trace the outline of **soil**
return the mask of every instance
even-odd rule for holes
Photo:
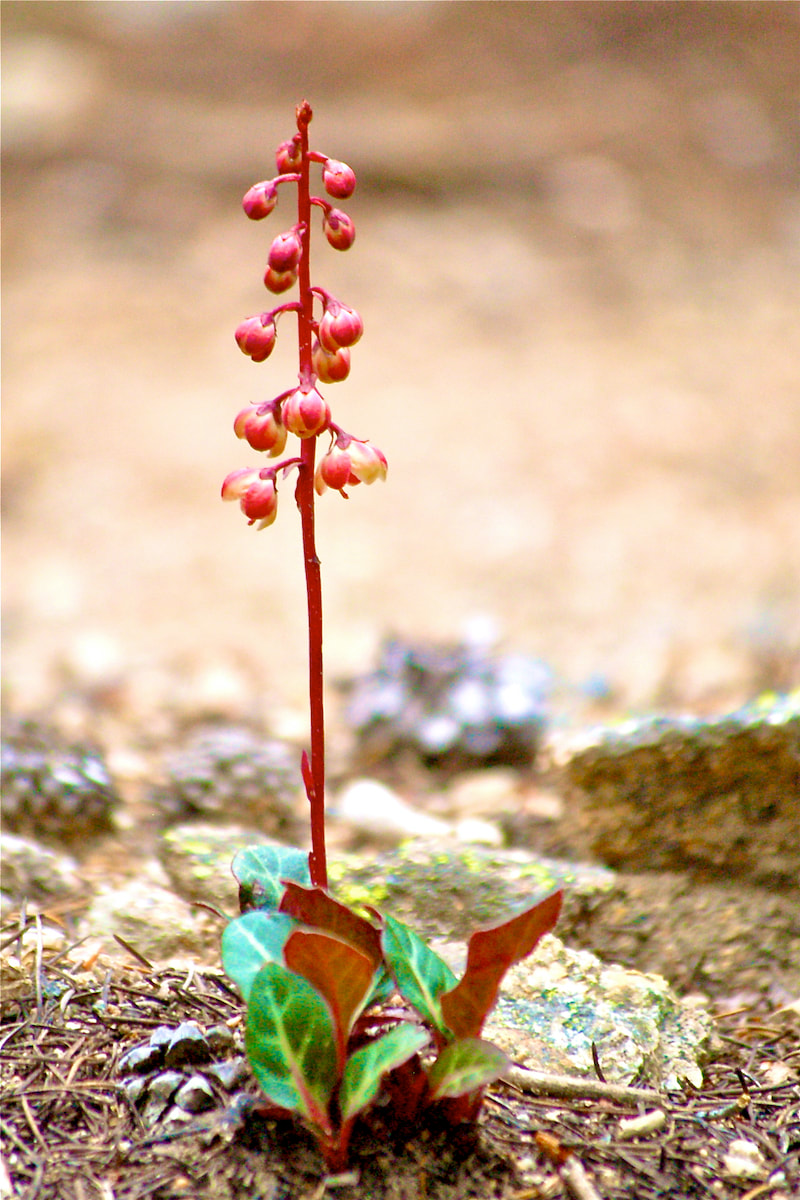
[[[348,256],[319,251],[317,280],[360,309],[367,328],[347,384],[330,396],[338,421],[381,446],[391,463],[387,485],[323,499],[319,513],[330,678],[363,672],[386,632],[448,640],[488,614],[507,646],[541,656],[555,671],[558,720],[652,709],[715,712],[800,682],[800,325],[797,90],[800,32],[793,6],[778,4],[50,5],[4,4],[4,555],[4,704],[98,739],[135,796],[152,756],[198,715],[250,716],[282,736],[303,734],[305,641],[298,526],[287,492],[276,525],[258,536],[215,497],[224,474],[247,461],[229,427],[238,408],[290,386],[293,368],[288,338],[264,368],[243,361],[231,339],[237,321],[264,306],[260,281],[270,230],[244,220],[238,196],[271,171],[272,146],[291,133],[293,106],[305,93],[314,104],[316,143],[355,167],[357,244]],[[214,973],[198,970],[187,985],[119,958],[63,1002],[47,1004],[30,980],[11,998],[4,1027],[5,1135],[19,1200],[290,1197],[528,1198],[576,1194],[559,1161],[569,1147],[603,1197],[790,1195],[798,1185],[797,1016],[769,999],[769,981],[719,1005],[721,1037],[702,1092],[663,1102],[666,1128],[647,1140],[619,1142],[619,1105],[492,1092],[473,1146],[433,1128],[397,1148],[367,1129],[353,1157],[358,1182],[327,1183],[311,1144],[272,1125],[192,1129],[173,1141],[146,1133],[120,1095],[114,1064],[145,1026],[240,1014]],[[786,1180],[726,1179],[722,1159],[733,1137],[750,1138]],[[114,879],[133,869],[124,842],[92,866]],[[333,761],[348,749],[331,695]]]

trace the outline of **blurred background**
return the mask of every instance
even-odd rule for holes
[[[359,310],[367,327],[348,380],[325,391],[340,425],[382,447],[389,461],[388,482],[319,503],[328,668],[334,678],[366,671],[384,634],[449,641],[488,617],[505,647],[543,657],[567,691],[593,687],[617,706],[715,709],[800,682],[800,14],[796,3],[30,3],[5,0],[3,18],[5,701],[22,710],[45,705],[75,683],[124,692],[130,705],[251,699],[269,714],[303,707],[306,636],[299,521],[287,486],[276,525],[258,534],[218,494],[226,472],[259,460],[231,431],[238,409],[291,387],[297,370],[289,320],[271,360],[257,367],[237,351],[232,332],[241,318],[271,305],[261,283],[270,239],[294,221],[287,191],[267,223],[247,222],[239,201],[251,183],[274,175],[274,147],[294,132],[294,107],[304,96],[313,104],[312,145],[355,168],[359,188],[347,207],[359,231],[353,250],[339,255],[316,236],[311,278]]]

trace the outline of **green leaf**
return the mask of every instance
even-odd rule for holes
[[[441,996],[441,1010],[445,1023],[457,1038],[473,1038],[479,1035],[486,1017],[496,1001],[502,979],[511,966],[531,953],[542,936],[555,926],[560,912],[563,892],[556,891],[530,908],[499,924],[474,932],[469,941],[467,966],[461,982]]]
[[[284,950],[285,963],[288,968],[306,979],[326,1001],[333,1017],[340,1068],[344,1069],[347,1041],[354,1021],[362,1010],[371,988],[375,970],[368,956],[347,942],[319,930],[295,929],[287,941]]]
[[[307,853],[296,848],[274,844],[260,844],[244,848],[235,855],[232,865],[232,873],[239,883],[239,893],[240,907],[243,912],[255,908],[277,908],[284,891],[284,881],[291,880],[304,885],[310,884],[310,877]]]
[[[375,969],[383,962],[379,930],[368,921],[334,898],[324,889],[317,887],[305,887],[293,882],[288,882],[279,906],[281,912],[287,913],[306,925],[333,934],[354,946],[369,957]]]
[[[446,963],[419,938],[412,930],[391,916],[386,916],[382,940],[385,957],[401,994],[414,1007],[424,1020],[432,1025],[442,1037],[449,1039],[450,1033],[443,1016],[439,998],[443,993],[453,988],[457,981],[455,976]]]
[[[282,1107],[302,1114],[326,1134],[332,1133],[328,1109],[331,1095],[337,1080],[337,1058],[332,1019],[328,1007],[309,982],[277,963],[267,963],[258,972],[251,986],[247,1014],[245,1042],[247,1054],[258,1082],[270,1100]]]
[[[384,1074],[401,1065],[424,1047],[429,1040],[426,1032],[418,1026],[410,1024],[401,1024],[378,1039],[368,1043],[353,1053],[347,1062],[339,1095],[339,1103],[343,1125],[350,1121],[376,1099]]]
[[[283,963],[283,952],[285,944],[297,923],[291,918],[274,910],[257,909],[248,912],[230,922],[223,932],[221,946],[223,967],[227,974],[237,985],[245,1001],[248,1000],[253,979],[266,962]]]
[[[464,1038],[450,1043],[441,1053],[428,1071],[428,1080],[433,1099],[440,1099],[458,1097],[481,1089],[501,1076],[509,1065],[509,1060],[502,1050],[488,1041],[476,1038]]]

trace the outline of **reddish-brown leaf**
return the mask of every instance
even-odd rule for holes
[[[557,891],[529,909],[500,924],[477,931],[470,937],[466,970],[463,977],[454,988],[440,996],[441,1009],[446,1025],[456,1038],[479,1037],[485,1019],[495,1002],[503,976],[512,965],[526,957],[534,948],[542,936],[555,926],[560,912],[563,894]]]
[[[284,958],[287,968],[306,979],[327,1002],[334,1020],[340,1071],[344,1065],[347,1041],[353,1022],[361,1010],[372,983],[375,969],[368,956],[349,943],[327,933],[316,930],[295,929],[284,946]]]
[[[305,887],[288,880],[278,910],[316,929],[328,932],[348,942],[369,957],[374,971],[383,961],[380,933],[372,924],[335,899],[324,889],[317,887]]]

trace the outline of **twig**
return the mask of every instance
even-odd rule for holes
[[[603,1083],[597,1080],[550,1074],[513,1065],[502,1075],[501,1080],[530,1094],[571,1099],[605,1099],[631,1105],[663,1103],[663,1096],[654,1090],[630,1087],[621,1084]]]
[[[571,1155],[562,1166],[558,1168],[559,1177],[569,1193],[576,1200],[601,1200],[600,1195],[587,1175],[582,1164],[578,1159]]]

